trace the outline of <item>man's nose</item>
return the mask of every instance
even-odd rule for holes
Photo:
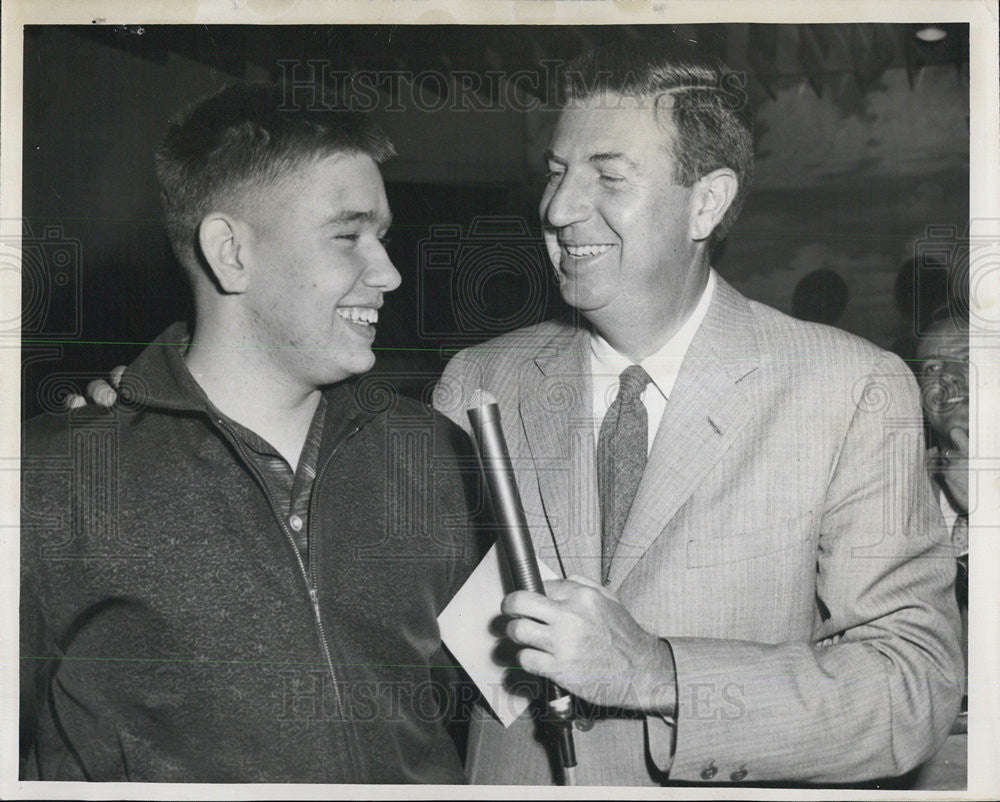
[[[935,380],[923,388],[923,401],[925,409],[929,412],[939,414],[947,414],[959,408],[968,404],[968,387],[967,376],[961,372],[953,373],[945,370],[938,374]]]
[[[380,242],[371,257],[364,274],[364,281],[366,285],[380,290],[384,292],[390,292],[398,288],[401,283],[401,275],[391,261],[383,245]]]
[[[567,172],[556,186],[543,196],[541,215],[543,224],[555,228],[562,228],[588,219],[592,212],[592,203],[589,190],[585,182]]]
[[[960,390],[964,392],[968,389],[968,366],[963,363],[954,363],[946,365],[943,371],[943,379],[949,386]]]

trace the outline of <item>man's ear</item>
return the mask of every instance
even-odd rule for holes
[[[690,228],[691,239],[701,241],[708,239],[713,231],[720,222],[733,201],[738,189],[738,180],[734,171],[728,168],[720,168],[707,174],[697,181],[692,189]]]
[[[224,213],[210,213],[202,219],[198,229],[198,240],[204,258],[214,277],[219,288],[226,294],[240,294],[246,291],[249,285],[249,274],[244,263],[246,253],[242,240],[245,234],[245,227],[232,217]]]

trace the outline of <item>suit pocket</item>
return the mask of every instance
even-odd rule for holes
[[[687,544],[687,568],[696,568],[742,562],[774,554],[800,546],[810,540],[813,533],[813,515],[811,511],[790,519],[783,525],[778,524],[756,530],[703,539],[688,539]]]

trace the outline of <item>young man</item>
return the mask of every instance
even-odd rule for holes
[[[472,392],[480,386],[497,398],[538,554],[567,578],[548,585],[548,596],[514,592],[502,604],[523,668],[557,682],[580,700],[575,739],[580,784],[653,785],[668,781],[849,783],[905,772],[934,753],[958,713],[962,667],[953,587],[955,564],[924,473],[919,403],[912,377],[898,358],[839,330],[797,321],[739,294],[711,269],[711,247],[732,225],[749,185],[754,148],[737,77],[687,48],[654,43],[595,50],[567,66],[568,96],[548,153],[550,176],[540,207],[545,239],[565,299],[584,318],[579,323],[553,320],[457,354],[442,377],[439,407],[461,424]],[[549,758],[526,717],[507,729],[484,713],[471,724],[468,767],[472,783],[552,783]]]
[[[373,366],[372,342],[383,297],[401,282],[381,242],[392,222],[378,165],[393,153],[391,144],[365,117],[344,111],[286,110],[279,86],[232,86],[198,105],[183,123],[172,125],[156,160],[171,242],[192,283],[196,309],[193,329],[172,325],[124,372],[120,405],[33,419],[23,433],[21,639],[22,779],[158,781],[463,782],[462,767],[442,721],[448,688],[435,678],[442,659],[436,618],[476,559],[458,458],[465,436],[438,413],[399,397],[387,412],[368,408],[350,380]]]

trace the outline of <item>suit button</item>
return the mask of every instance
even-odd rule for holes
[[[703,780],[712,780],[717,774],[718,770],[714,763],[714,762],[707,767],[703,769],[700,775]]]
[[[579,730],[583,732],[588,732],[593,728],[594,724],[593,720],[591,718],[583,716],[578,716],[574,721],[574,726]]]
[[[731,774],[730,777],[731,780],[737,782],[744,780],[748,775],[748,771],[745,766],[744,766],[739,769]]]

